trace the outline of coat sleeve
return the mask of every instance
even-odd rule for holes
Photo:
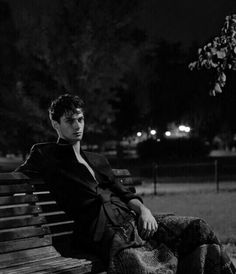
[[[104,157],[104,162],[106,166],[109,176],[108,188],[117,196],[123,201],[126,203],[127,203],[132,199],[137,199],[141,201],[143,204],[143,202],[142,198],[138,195],[132,192],[129,188],[129,187],[122,185],[119,181],[115,180],[115,176],[114,175],[111,167],[106,157]]]
[[[44,163],[41,151],[40,150],[37,145],[35,145],[31,148],[30,153],[25,162],[16,169],[15,172],[21,172],[31,177],[39,176],[43,169],[43,163]]]

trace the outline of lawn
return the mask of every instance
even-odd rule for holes
[[[223,243],[227,243],[231,242],[235,244],[236,242],[236,191],[229,192],[225,191],[220,193],[213,192],[201,193],[203,192],[169,194],[153,196],[154,195],[144,195],[143,198],[145,204],[151,209],[153,213],[164,212],[171,212],[177,215],[194,216],[200,217],[207,221],[211,226],[217,235]]]

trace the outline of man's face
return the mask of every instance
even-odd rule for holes
[[[60,123],[56,122],[55,121],[54,127],[57,131],[59,137],[64,139],[73,144],[77,142],[82,140],[84,129],[84,116],[82,110],[78,108],[76,113],[66,114],[63,115],[60,119]]]

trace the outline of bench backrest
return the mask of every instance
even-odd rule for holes
[[[64,211],[61,210],[53,199],[47,186],[42,180],[30,179],[22,173],[0,173],[0,266],[6,266],[14,261],[24,260],[25,257],[31,256],[33,261],[34,256],[40,257],[50,253],[52,257],[57,255],[52,248],[52,241],[60,236],[65,238],[73,233],[73,225],[74,221],[68,218]],[[133,184],[128,170],[113,170],[117,180],[123,184],[129,186]]]
[[[19,173],[1,173],[0,176],[0,268],[11,266],[17,264],[24,263],[25,259],[33,261],[37,258],[43,258],[47,255],[48,256],[56,257],[58,255],[52,247],[52,239],[49,235],[51,230],[45,225],[47,221],[42,215],[42,209],[38,204],[38,197],[34,194],[35,186],[27,177]]]

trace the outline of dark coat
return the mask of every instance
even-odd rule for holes
[[[114,212],[118,212],[116,208],[124,215],[125,212],[130,213],[130,209],[126,206],[128,201],[134,198],[142,199],[116,181],[111,168],[106,158],[100,154],[88,152],[81,152],[82,156],[94,170],[97,182],[94,179],[85,166],[79,163],[77,160],[72,146],[60,140],[58,143],[43,143],[34,145],[31,150],[30,154],[26,161],[15,171],[22,172],[31,177],[43,177],[48,184],[51,191],[59,205],[68,214],[78,223],[78,228],[80,231],[80,235],[85,235],[89,240],[99,241],[104,233],[105,227],[108,222],[113,224],[114,226],[121,225]]]

